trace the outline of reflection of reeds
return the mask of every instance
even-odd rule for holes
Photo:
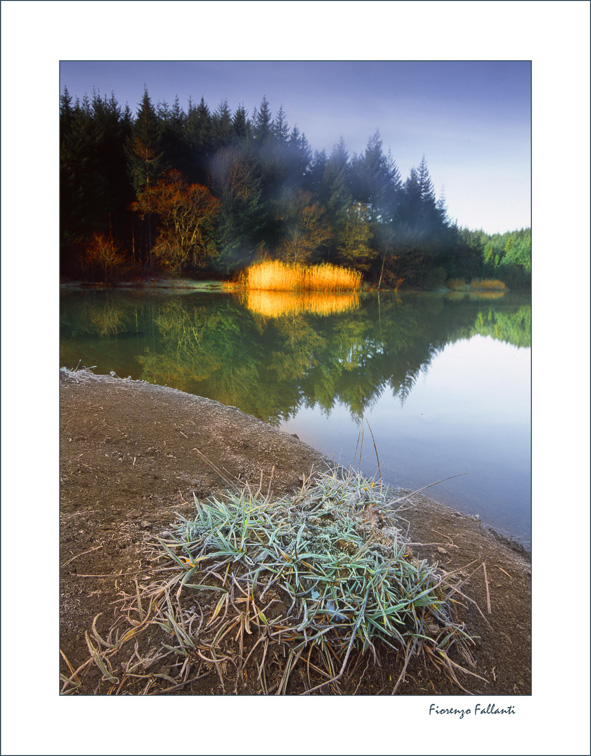
[[[502,298],[505,294],[505,290],[499,291],[490,291],[479,290],[469,293],[469,299],[474,301],[481,300],[492,300]]]
[[[245,285],[248,289],[263,290],[315,290],[332,291],[357,289],[361,287],[362,277],[359,272],[327,264],[311,266],[305,266],[297,264],[287,264],[280,261],[267,261],[250,266],[245,272],[243,279]]]
[[[505,291],[507,287],[503,281],[492,279],[486,279],[482,280],[477,278],[472,280],[470,286],[471,290],[482,290]]]
[[[444,296],[449,301],[463,301],[467,293],[463,291],[451,291]]]
[[[327,315],[346,312],[358,308],[360,304],[360,298],[358,292],[344,293],[332,293],[309,291],[299,292],[248,290],[242,301],[249,310],[266,317],[274,318],[289,315],[309,313],[317,315]]]
[[[114,336],[123,331],[126,326],[126,315],[121,308],[107,301],[105,307],[97,307],[91,310],[89,319],[100,337]]]

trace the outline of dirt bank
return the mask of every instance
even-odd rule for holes
[[[203,498],[244,481],[279,495],[296,489],[305,474],[326,468],[329,462],[314,449],[235,408],[170,389],[129,380],[60,371],[61,423],[61,650],[74,670],[89,658],[85,634],[99,613],[98,630],[105,633],[119,612],[121,596],[135,592],[134,577],[151,569],[150,545],[181,515],[193,513],[193,495]],[[527,557],[501,541],[479,523],[415,493],[404,512],[412,540],[426,545],[413,547],[418,555],[440,563],[445,570],[460,570],[459,576],[467,578],[462,590],[470,597],[462,611],[469,632],[478,637],[473,652],[475,666],[471,669],[487,681],[461,675],[460,680],[471,692],[484,695],[530,694],[530,566]],[[390,694],[403,662],[392,653],[384,653],[381,668],[366,667],[365,662],[341,684],[344,694]],[[398,692],[404,695],[464,694],[463,690],[441,673],[414,659]],[[175,690],[174,694],[222,694],[219,677],[213,672]],[[79,693],[109,692],[96,666],[85,669]],[[158,646],[164,639],[152,634],[147,641]],[[62,658],[62,671],[69,676],[67,664]]]

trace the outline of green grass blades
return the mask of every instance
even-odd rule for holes
[[[294,496],[272,502],[246,492],[227,495],[223,501],[196,502],[196,514],[193,520],[183,520],[165,549],[187,574],[183,586],[224,591],[224,595],[211,606],[211,616],[206,627],[217,632],[203,633],[197,641],[211,659],[215,653],[232,659],[240,671],[245,665],[245,631],[259,643],[247,658],[253,668],[248,677],[260,681],[261,692],[270,679],[263,666],[271,659],[283,659],[283,674],[275,692],[287,693],[294,668],[304,660],[326,679],[319,687],[333,685],[344,672],[352,648],[376,652],[381,644],[407,653],[428,642],[429,648],[443,653],[454,643],[468,643],[469,635],[453,619],[453,610],[443,600],[444,575],[434,566],[414,558],[398,525],[386,489],[356,473],[338,469],[307,482]],[[265,648],[266,661],[256,657],[255,650]]]

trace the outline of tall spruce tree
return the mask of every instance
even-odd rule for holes
[[[146,88],[135,119],[133,123],[127,151],[129,168],[132,182],[136,196],[156,185],[166,169],[163,147],[161,139],[161,127],[156,111]],[[152,247],[154,240],[153,217],[149,211],[143,218],[143,222],[140,226],[137,248],[152,269],[153,265]]]
[[[137,193],[155,184],[163,173],[166,167],[161,139],[161,131],[159,119],[146,88],[132,127],[132,131],[128,149],[128,161],[134,188]]]

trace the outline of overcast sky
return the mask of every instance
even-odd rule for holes
[[[385,152],[390,151],[404,179],[425,155],[438,197],[444,190],[450,216],[462,226],[481,228],[491,233],[530,226],[530,62],[254,62],[62,62],[60,69],[61,87],[66,86],[73,96],[91,95],[94,88],[105,96],[114,93],[122,107],[127,103],[135,114],[146,85],[154,104],[165,101],[171,105],[177,95],[185,111],[190,97],[198,103],[202,96],[212,111],[225,99],[233,112],[242,103],[250,114],[266,95],[274,116],[282,105],[290,127],[296,125],[307,137],[312,149],[330,151],[342,136],[350,154],[363,151],[369,138],[379,129]]]

